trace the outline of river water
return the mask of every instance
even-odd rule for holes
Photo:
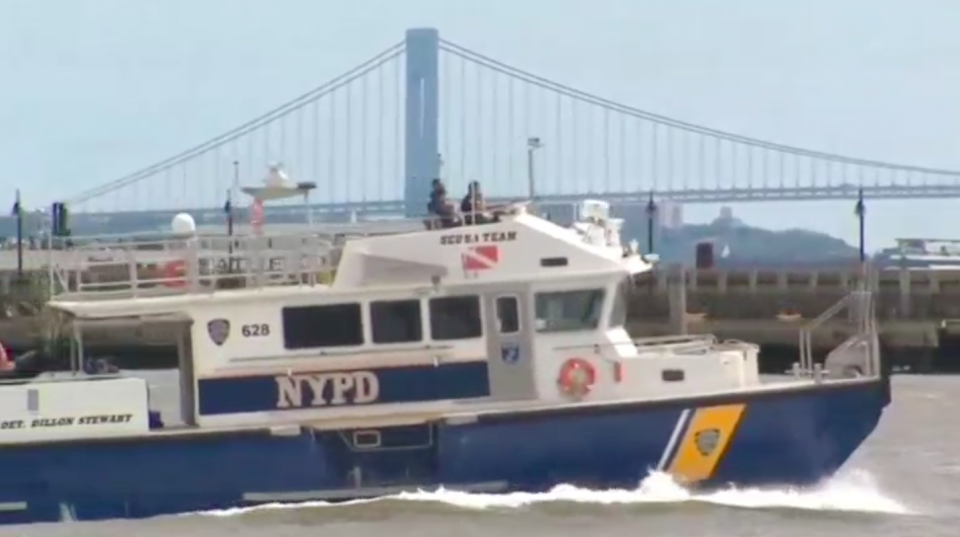
[[[72,537],[113,535],[136,536],[188,536],[353,537],[451,537],[502,535],[531,537],[648,536],[748,537],[873,536],[878,534],[933,537],[960,535],[960,454],[955,451],[960,439],[960,377],[897,376],[894,380],[894,404],[888,409],[876,433],[836,477],[811,490],[727,490],[706,494],[690,494],[663,475],[650,475],[634,490],[599,492],[563,487],[546,494],[484,495],[443,492],[411,494],[349,504],[312,503],[187,514],[146,520],[1,527],[0,536]]]

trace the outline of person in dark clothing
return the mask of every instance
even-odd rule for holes
[[[428,214],[433,215],[437,213],[439,192],[443,183],[438,179],[434,179],[431,184],[431,190],[429,194],[429,200],[427,206]]]
[[[488,212],[491,208],[487,207],[485,200],[478,181],[472,181],[468,187],[468,192],[461,202],[461,211],[464,215],[465,222],[469,225],[478,225],[498,221],[497,217],[492,217]]]
[[[440,179],[434,179],[432,183],[432,190],[430,194],[430,200],[428,204],[428,210],[430,214],[439,217],[440,222],[443,227],[451,227],[456,225],[456,218],[453,204],[447,198],[446,188]]]

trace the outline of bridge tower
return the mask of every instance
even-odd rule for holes
[[[406,33],[406,96],[405,119],[405,175],[404,196],[406,217],[415,217],[425,215],[431,180],[440,177],[440,161],[438,137],[439,123],[439,34],[435,28],[409,29]]]

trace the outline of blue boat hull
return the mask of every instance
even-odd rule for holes
[[[809,485],[833,474],[873,431],[890,399],[888,379],[753,394],[660,402],[590,405],[544,411],[484,414],[477,417],[366,431],[316,431],[306,428],[287,436],[258,431],[158,435],[150,438],[10,446],[0,450],[0,524],[142,517],[270,502],[314,499],[341,500],[432,486],[500,491],[542,491],[563,483],[596,488],[634,488],[651,469],[670,471],[700,486],[789,484]]]

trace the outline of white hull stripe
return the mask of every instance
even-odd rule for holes
[[[370,487],[351,489],[264,493],[251,492],[243,494],[243,500],[250,502],[294,502],[317,501],[337,501],[390,496],[406,492],[414,492],[422,490],[431,490],[431,487],[417,486],[390,486],[386,487]],[[447,490],[452,490],[473,493],[500,493],[506,491],[508,487],[508,483],[504,481],[493,481],[457,486],[452,486]]]
[[[664,471],[666,468],[671,457],[673,456],[681,437],[681,435],[689,421],[691,413],[691,409],[684,409],[681,413],[674,428],[670,438],[657,467],[657,471]]]

